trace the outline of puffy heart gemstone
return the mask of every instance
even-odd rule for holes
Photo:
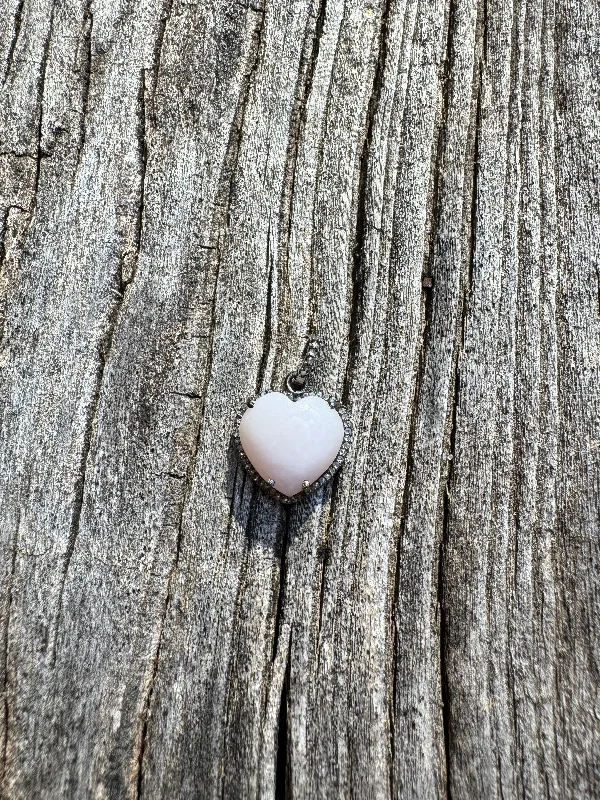
[[[320,397],[311,395],[293,401],[281,392],[271,392],[257,398],[252,407],[247,409],[242,417],[239,428],[240,441],[247,458],[260,476],[268,482],[274,481],[274,488],[288,497],[298,494],[307,483],[312,484],[330,467],[336,457],[344,439],[344,424],[339,413]]]

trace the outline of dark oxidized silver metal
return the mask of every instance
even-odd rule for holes
[[[307,344],[304,351],[301,363],[297,370],[289,373],[285,381],[288,392],[297,396],[301,395],[304,391],[307,379],[320,352],[320,347],[318,341],[314,340],[310,340]]]

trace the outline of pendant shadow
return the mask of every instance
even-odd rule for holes
[[[228,462],[227,493],[230,498],[231,516],[252,545],[258,545],[273,550],[275,557],[280,558],[290,540],[299,536],[314,515],[320,514],[331,493],[331,484],[311,492],[293,504],[285,504],[278,500],[267,495],[251,478],[237,455],[235,443],[232,436],[228,450]]]

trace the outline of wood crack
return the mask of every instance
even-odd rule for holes
[[[38,157],[38,153],[32,154],[25,152],[20,152],[13,150],[6,150],[0,151],[0,157],[11,157],[19,159],[22,158],[28,158],[36,161]],[[44,155],[42,153],[42,158]]]
[[[407,516],[410,491],[414,466],[413,457],[413,452],[419,393],[422,376],[422,367],[425,344],[425,333],[422,329],[421,336],[421,346],[418,356],[419,365],[415,379],[408,430],[408,439],[407,443],[405,477],[401,500],[400,527],[396,543],[394,574],[394,586],[390,619],[392,644],[391,689],[391,701],[389,705],[390,756],[389,781],[390,791],[390,797],[395,797],[395,775],[394,766],[396,759],[395,723],[397,712],[396,698],[397,694],[397,679],[398,639],[396,627],[396,618],[398,605],[400,568],[405,525]]]
[[[353,253],[352,292],[350,309],[349,346],[342,397],[344,403],[348,403],[349,397],[359,353],[359,324],[363,304],[364,284],[364,252],[367,228],[367,216],[366,212],[369,157],[371,151],[376,112],[379,106],[387,57],[387,44],[390,10],[392,0],[384,0],[381,21],[377,62],[366,116],[366,132],[360,158],[357,212]]]
[[[457,410],[460,394],[459,351],[457,346],[454,357],[452,387],[451,418],[449,438],[448,468],[443,492],[442,507],[442,534],[439,544],[439,549],[437,571],[437,605],[439,617],[439,649],[441,704],[446,777],[446,796],[451,800],[451,733],[449,709],[450,705],[450,692],[447,659],[446,612],[444,574],[445,551],[449,538],[449,531],[451,486],[453,478]],[[464,320],[466,316],[466,301],[463,301],[463,319],[461,326],[464,330]]]
[[[289,535],[290,508],[286,508],[285,526],[283,530],[280,557],[280,572],[277,596],[275,607],[274,633],[273,637],[272,656],[271,660],[274,662],[276,657],[281,631],[283,608],[287,570],[287,554]]]
[[[12,558],[8,589],[7,607],[3,647],[3,665],[2,694],[3,702],[4,734],[2,746],[2,752],[0,774],[0,791],[3,786],[6,772],[6,767],[9,733],[9,726],[10,714],[8,694],[9,687],[8,672],[8,659],[10,619],[13,596],[13,587],[16,564],[17,546],[20,524],[20,514],[18,512],[12,546]]]
[[[32,195],[29,224],[33,216],[37,202],[37,194],[41,171],[42,160],[48,156],[42,147],[43,102],[44,98],[47,68],[49,56],[50,44],[53,32],[55,13],[55,3],[53,3],[51,10],[48,32],[43,51],[41,66],[41,76],[38,89],[38,99],[39,109],[37,129],[37,140],[36,165]]]
[[[481,128],[481,91],[482,93],[481,81],[482,77],[480,69],[479,82],[479,87],[477,93],[475,120],[474,154],[471,205],[471,219],[469,243],[468,271],[465,302],[465,312],[467,304],[467,298],[470,294],[472,288],[474,264],[476,249],[476,222],[477,196],[479,176],[479,167],[480,147],[479,136]],[[467,314],[463,314],[463,321],[466,315]]]
[[[451,770],[452,766],[451,751],[450,700],[450,691],[447,660],[447,630],[444,575],[445,552],[449,537],[450,506],[451,488],[453,478],[457,413],[460,394],[460,381],[459,362],[460,344],[457,344],[454,356],[452,383],[452,398],[450,407],[451,417],[449,437],[448,467],[443,491],[442,506],[442,534],[440,539],[437,569],[437,605],[439,617],[439,648],[441,704],[446,777],[446,793],[448,800],[452,799],[451,782]],[[462,302],[462,318],[460,324],[461,338],[464,330],[467,311],[467,303],[465,297]]]
[[[193,400],[201,400],[202,396],[196,393],[172,390],[169,394],[182,397]]]
[[[138,125],[137,129],[138,141],[139,176],[139,197],[134,232],[134,251],[131,266],[127,265],[128,275],[124,273],[125,259],[121,261],[120,291],[122,295],[135,278],[139,260],[144,222],[146,177],[148,156],[147,121],[146,96],[146,71],[143,67],[140,71],[140,82],[138,94]]]
[[[295,96],[295,104],[291,115],[289,139],[284,168],[284,175],[279,214],[282,245],[280,251],[285,256],[285,262],[279,266],[284,275],[287,271],[292,221],[292,204],[295,188],[296,168],[302,129],[305,122],[308,103],[311,94],[315,68],[318,59],[326,12],[326,0],[319,0],[314,27],[311,32],[308,28],[303,45]]]
[[[311,230],[310,239],[311,243],[310,248],[309,309],[309,321],[308,326],[311,338],[319,339],[318,322],[319,311],[318,306],[319,290],[317,285],[318,281],[316,270],[316,261],[314,249],[314,242],[317,237],[318,229],[316,224],[317,204],[313,202],[312,209]],[[331,101],[332,84],[330,79],[326,90],[322,118],[324,123],[321,143],[316,157],[315,184],[315,197],[317,192],[320,177],[323,173],[323,162],[325,151],[322,142],[327,140],[328,134],[327,126]],[[340,37],[337,35],[332,61],[335,65],[340,45]],[[323,9],[323,26],[326,18],[326,8],[324,2]],[[317,40],[320,46],[322,28]],[[318,47],[314,59],[318,57]],[[346,9],[344,3],[344,14]]]
[[[19,210],[24,213],[28,213],[29,210],[13,204],[6,207],[3,215],[0,242],[0,279],[1,279],[6,259],[7,250],[6,239],[8,232],[8,228],[11,209]],[[4,308],[0,312],[0,347],[1,349],[4,327]],[[5,302],[5,296],[2,299],[3,306]]]
[[[19,0],[19,2],[15,14],[13,26],[13,32],[7,56],[7,61],[4,74],[3,85],[6,84],[9,75],[13,64],[15,51],[21,31],[24,5],[25,0]]]
[[[169,576],[167,593],[160,623],[157,645],[152,663],[152,668],[146,696],[143,705],[141,720],[142,725],[137,765],[137,775],[135,780],[136,790],[136,800],[141,799],[143,784],[143,763],[148,737],[148,727],[151,709],[151,705],[157,677],[163,638],[162,636],[173,593],[173,584],[177,570],[181,551],[181,545],[183,537],[183,517],[180,517],[173,560]]]
[[[84,51],[83,61],[81,69],[82,77],[81,104],[79,127],[79,140],[77,146],[77,153],[76,162],[74,173],[76,172],[80,162],[86,139],[86,121],[88,109],[92,70],[92,35],[93,23],[92,0],[88,0],[85,10],[82,29],[82,39]]]
[[[508,130],[506,140],[506,175],[510,177],[513,160],[511,149],[511,138],[517,143],[515,148],[517,163],[523,163],[523,147],[522,132],[523,118],[521,93],[523,88],[523,64],[524,56],[520,39],[520,5],[515,2],[512,7],[512,16],[508,118]],[[514,633],[509,620],[506,629],[506,675],[510,701],[507,697],[507,706],[511,707],[511,727],[513,740],[510,746],[515,768],[515,788],[518,794],[524,796],[523,778],[525,765],[518,725],[518,705],[513,657]],[[509,519],[513,520],[509,528],[514,532],[513,553],[507,556],[507,571],[512,558],[512,598],[518,603],[519,534],[521,530],[521,511],[518,500],[512,491],[507,500]],[[516,339],[519,335],[517,320],[519,296],[523,289],[523,218],[519,215],[515,227],[517,257],[515,266],[514,285],[515,306],[506,316]],[[523,461],[523,441],[519,436],[515,437],[515,429],[518,424],[515,420],[516,380],[513,380],[508,404],[510,417],[508,424],[512,453],[509,480],[513,487],[518,486],[518,463]],[[514,193],[522,203],[522,182],[518,171],[515,180],[518,188],[515,193],[510,180],[506,179],[504,198],[504,236],[507,237],[508,214],[506,210]],[[512,344],[511,367],[515,373],[518,368],[517,344]],[[498,773],[498,781],[502,782],[502,772]],[[507,594],[511,591],[507,585]]]
[[[285,672],[280,699],[280,703],[276,729],[277,733],[277,745],[275,771],[275,800],[286,800],[288,784],[288,731],[287,704],[291,658],[291,634],[288,638],[287,657],[285,664]],[[281,535],[280,558],[280,571],[275,612],[274,630],[271,662],[272,666],[275,661],[281,637],[287,570],[287,558],[291,509],[288,506],[285,510],[285,524]],[[268,700],[268,691],[265,697],[265,713]]]
[[[319,544],[317,550],[317,557],[321,563],[321,568],[319,586],[319,607],[317,632],[320,633],[322,626],[322,621],[324,604],[325,586],[325,577],[328,563],[331,557],[332,551],[330,541],[330,533],[332,518],[332,512],[331,510],[335,503],[335,495],[337,495],[337,488],[339,484],[339,473],[334,478],[335,484],[332,493],[332,501],[329,507],[329,511],[323,539]]]
[[[281,691],[280,708],[277,727],[277,745],[275,775],[275,800],[286,800],[290,799],[289,782],[289,755],[288,751],[289,727],[287,712],[291,665],[291,638],[290,636],[286,669]]]
[[[487,1],[484,1],[478,13],[477,30],[478,47],[482,48],[482,57],[475,61],[473,80],[473,92],[475,99],[475,109],[472,122],[473,128],[472,158],[467,160],[465,175],[469,178],[465,182],[470,189],[467,220],[469,233],[467,238],[466,271],[460,305],[460,311],[452,370],[451,387],[450,422],[448,438],[448,463],[442,501],[442,535],[439,545],[437,595],[439,622],[441,703],[446,774],[446,790],[449,800],[452,796],[452,779],[450,693],[447,658],[447,616],[444,573],[445,553],[449,538],[451,489],[454,476],[457,417],[461,388],[460,373],[460,355],[464,346],[470,294],[472,288],[477,234],[476,230],[482,112],[482,91],[483,71],[487,50]]]
[[[156,113],[154,104],[162,56],[162,52],[167,26],[170,20],[173,8],[174,0],[166,0],[163,6],[163,12],[160,19],[158,33],[153,51],[152,66],[154,75],[150,94],[151,98],[151,103],[150,116],[152,124],[156,127]]]
[[[446,656],[446,625],[444,595],[444,556],[449,510],[449,488],[453,466],[454,448],[454,438],[459,385],[458,374],[458,351],[456,347],[453,367],[450,442],[449,464],[442,496],[442,529],[437,551],[436,612],[438,616],[438,622],[440,693],[445,776],[445,789],[447,798],[451,799],[451,766],[448,675]],[[434,214],[438,212],[440,200],[440,183],[444,146],[444,137],[447,127],[451,72],[453,55],[456,12],[456,0],[452,0],[449,5],[448,23],[442,92],[442,107],[441,124],[438,141],[438,151],[435,169],[434,198]],[[442,475],[447,466],[442,463]],[[432,231],[432,242],[436,236]],[[433,259],[433,246],[430,254]],[[430,306],[426,302],[426,309]]]
[[[271,222],[269,221],[267,232],[267,246],[266,251],[267,273],[268,277],[267,282],[267,290],[265,316],[265,322],[263,336],[263,344],[261,360],[259,366],[257,376],[255,393],[258,394],[262,390],[263,386],[271,343],[272,331],[272,325],[271,321],[272,313],[272,304],[274,261],[271,250]]]
[[[226,692],[224,722],[222,727],[221,748],[221,787],[220,794],[221,800],[227,800],[227,785],[224,779],[225,771],[225,761],[227,750],[227,737],[231,715],[232,704],[234,700],[233,693],[230,688],[236,664],[235,658],[237,641],[240,634],[239,611],[246,584],[248,570],[249,544],[251,537],[252,515],[248,514],[245,531],[246,545],[244,551],[244,557],[240,569],[234,604],[234,613],[232,634],[230,639],[232,656],[228,659],[227,668],[227,677],[226,684],[228,688]]]
[[[265,15],[265,7],[256,6],[252,4],[246,4],[239,1],[241,0],[236,0],[234,4],[238,6],[246,11],[251,11],[255,13]]]

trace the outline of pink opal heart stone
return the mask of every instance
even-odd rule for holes
[[[288,497],[292,497],[314,482],[331,466],[339,451],[344,439],[344,424],[338,411],[322,398],[313,394],[294,400],[279,392],[271,392],[258,397],[252,406],[243,413],[239,428],[239,438],[246,456],[258,474],[279,492]]]

